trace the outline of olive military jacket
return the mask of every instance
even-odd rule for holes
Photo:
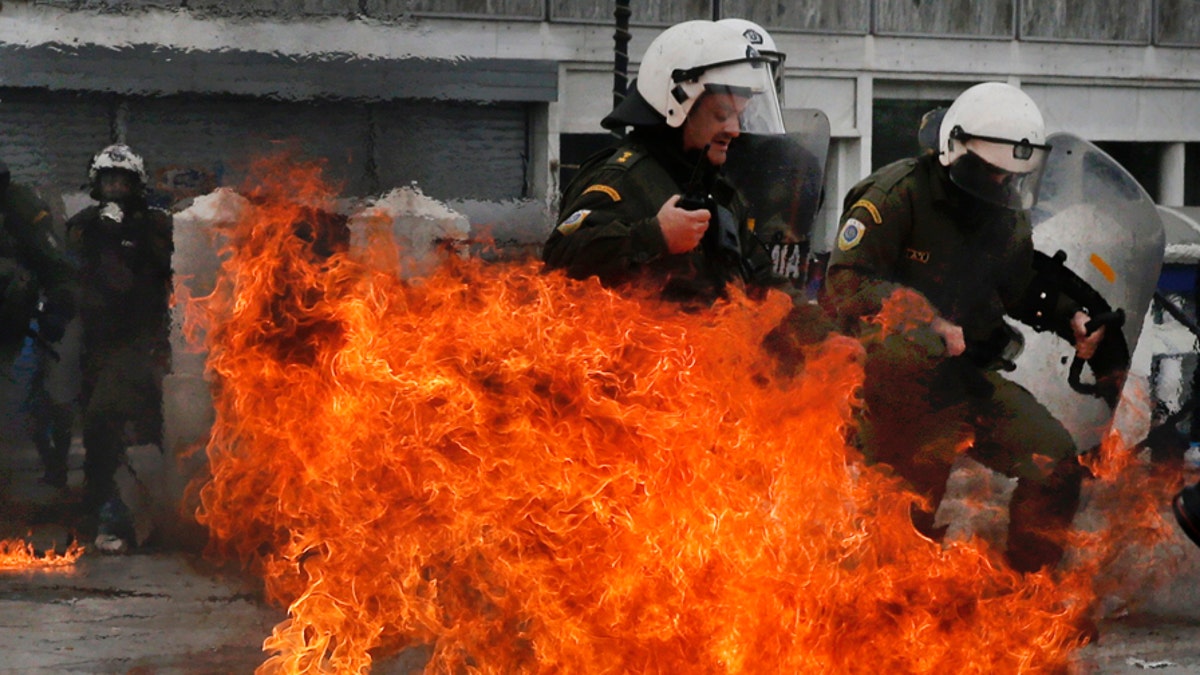
[[[676,147],[682,145],[677,133],[664,127],[661,135],[636,130],[625,143],[592,156],[564,191],[558,225],[543,247],[543,259],[549,268],[562,268],[573,278],[599,277],[605,285],[615,285],[646,277],[663,288],[664,296],[676,299],[702,299],[712,301],[721,295],[727,282],[765,284],[771,281],[769,253],[747,228],[747,209],[742,195],[712,166],[704,159],[700,178],[717,205],[735,219],[742,252],[738,261],[712,255],[704,245],[684,254],[670,255],[657,220],[658,209],[673,195],[684,193],[695,172],[696,159],[688,160]],[[715,213],[710,228],[717,226]]]
[[[858,319],[878,312],[884,299],[902,285],[922,293],[942,317],[962,327],[967,345],[986,343],[1002,325],[1005,314],[1028,323],[1033,307],[1027,292],[1036,275],[1029,214],[985,205],[954,186],[935,155],[929,154],[888,164],[852,188],[846,197],[836,245],[831,254],[822,304],[834,313],[843,329],[853,331]],[[1053,311],[1055,324],[1067,326],[1078,306],[1064,298]]]
[[[80,292],[80,314],[83,326],[85,352],[94,357],[132,344],[148,352],[162,352],[169,339],[169,301],[172,288],[173,221],[170,213],[146,205],[144,200],[136,199],[125,205],[118,221],[106,216],[104,206],[90,205],[67,221],[68,245],[79,266]]]
[[[74,271],[65,247],[54,231],[48,205],[31,189],[21,184],[9,184],[0,189],[0,289],[0,338],[6,343],[23,340],[30,321],[36,315],[39,294],[46,296],[46,317],[64,326],[73,313],[73,293]],[[4,168],[0,184],[7,184],[7,170]]]

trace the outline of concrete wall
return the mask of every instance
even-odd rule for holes
[[[557,190],[558,138],[561,134],[600,133],[598,122],[611,106],[612,32],[607,17],[590,17],[591,23],[487,20],[434,17],[398,12],[386,20],[364,20],[337,3],[307,3],[284,21],[269,13],[280,8],[265,2],[260,12],[217,12],[218,3],[165,12],[162,3],[145,3],[142,9],[99,12],[79,8],[91,4],[64,2],[52,4],[8,4],[0,14],[0,46],[31,48],[91,45],[116,52],[147,45],[199,60],[195,70],[204,72],[209,94],[218,94],[221,82],[237,83],[239,95],[316,102],[330,95],[328,84],[317,83],[299,91],[279,77],[246,81],[244,68],[212,56],[237,52],[250,59],[268,55],[309,62],[300,69],[305,72],[334,56],[345,64],[325,79],[335,80],[366,63],[503,60],[513,63],[538,61],[558,64],[556,88],[550,100],[531,103],[529,125],[542,124],[516,168],[504,169],[524,176],[496,172],[495,181],[518,181],[529,188],[523,198],[552,203]],[[1194,110],[1200,93],[1200,49],[1134,44],[1111,44],[801,32],[779,28],[773,33],[780,48],[788,54],[787,107],[822,109],[831,119],[836,167],[826,194],[839,195],[870,169],[872,127],[871,102],[874,97],[945,100],[975,81],[998,78],[1023,85],[1045,109],[1051,130],[1068,129],[1093,140],[1184,142],[1200,140],[1200,127],[1181,111]],[[659,27],[635,24],[629,49],[632,70]],[[476,123],[465,119],[456,129],[409,130],[422,144],[435,135],[442,144]],[[403,80],[396,67],[379,78],[378,95],[387,95],[386,82]],[[0,73],[0,85],[20,84],[20,75]],[[528,223],[531,237],[541,236],[544,223]],[[387,190],[387,179],[361,188]],[[411,102],[420,92],[397,94]],[[70,86],[87,89],[89,82],[80,80]],[[480,100],[499,94],[480,90]],[[557,14],[571,15],[569,2]],[[824,223],[828,227],[835,215],[827,212]]]

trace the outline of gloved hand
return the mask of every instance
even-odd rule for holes
[[[120,224],[124,219],[124,214],[123,210],[119,204],[115,202],[107,202],[102,205],[100,209],[100,219],[103,221],[110,221],[111,223]]]
[[[100,207],[99,215],[97,222],[99,229],[106,237],[120,237],[125,227],[125,214],[120,204],[113,202],[105,202]]]
[[[38,335],[47,342],[54,343],[61,341],[65,333],[66,325],[67,321],[62,318],[46,314],[44,314],[38,318]]]
[[[73,308],[70,302],[60,298],[58,301],[52,300],[46,302],[37,316],[39,337],[50,343],[56,343],[62,340],[67,326],[73,314]]]

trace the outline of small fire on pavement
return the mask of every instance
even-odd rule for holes
[[[207,450],[211,474],[201,488],[198,518],[212,534],[213,553],[239,560],[264,578],[269,599],[288,608],[289,617],[265,639],[263,673],[368,672],[372,662],[411,646],[429,645],[428,672],[689,673],[1061,672],[1084,642],[1076,626],[1094,605],[1111,551],[1162,530],[1114,514],[1126,540],[1114,542],[1102,531],[1079,536],[1082,553],[1067,570],[1021,575],[1005,568],[999,551],[980,538],[937,545],[914,531],[908,511],[915,499],[893,476],[860,464],[848,440],[861,373],[862,344],[837,336],[810,350],[801,376],[785,376],[759,344],[792,302],[781,293],[757,301],[736,293],[707,312],[686,312],[648,297],[544,272],[539,264],[450,259],[426,278],[404,280],[404,259],[381,224],[367,248],[318,251],[296,225],[333,202],[317,167],[275,158],[258,166],[249,212],[221,236],[227,244],[214,294],[188,300],[189,326],[208,348],[216,416]],[[1121,471],[1129,492],[1151,492]]]
[[[19,539],[2,539],[0,543],[0,570],[14,570],[57,568],[72,567],[85,551],[85,547],[76,542],[72,542],[62,554],[52,549],[39,552],[32,543]]]

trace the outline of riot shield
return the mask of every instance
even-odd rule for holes
[[[1165,240],[1162,222],[1153,201],[1125,169],[1092,143],[1071,134],[1057,133],[1047,139],[1052,148],[1032,215],[1033,237],[1039,273],[1037,295],[1065,293],[1087,308],[1095,322],[1109,322],[1097,355],[1085,363],[1075,358],[1071,335],[1035,331],[1026,325],[1017,325],[1025,340],[1025,348],[1015,361],[1016,368],[1005,376],[1029,389],[1068,429],[1081,453],[1095,448],[1108,433],[1133,353],[1161,271]]]
[[[827,116],[820,110],[788,111],[789,132],[781,135],[741,134],[730,146],[725,167],[726,176],[745,194],[750,206],[750,223],[753,233],[770,251],[775,274],[786,280],[789,292],[804,292],[812,225],[822,200],[825,165],[830,141],[830,126]]]

